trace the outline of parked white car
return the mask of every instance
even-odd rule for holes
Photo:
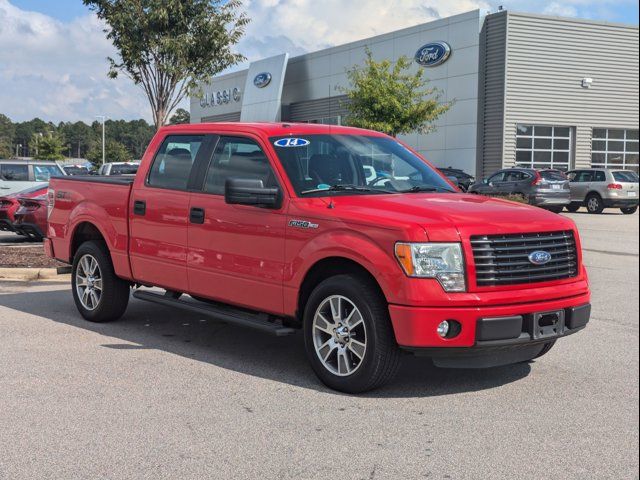
[[[63,176],[67,174],[63,170],[55,161],[31,160],[0,160],[0,196],[8,195],[22,191],[40,185],[46,184],[52,176]]]
[[[100,167],[98,171],[98,175],[135,175],[141,162],[112,162],[110,163],[106,163]]]

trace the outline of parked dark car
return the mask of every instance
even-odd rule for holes
[[[444,175],[451,178],[455,178],[457,185],[463,192],[467,192],[470,186],[475,183],[475,177],[465,172],[461,169],[450,167],[438,168],[438,170]]]
[[[527,199],[529,204],[541,207],[556,213],[561,212],[563,208],[570,204],[570,197],[569,180],[563,172],[558,170],[539,170],[524,168],[512,168],[498,171],[486,179],[473,185],[469,189],[469,193],[495,196],[520,195]]]
[[[46,235],[47,229],[48,198],[46,194],[32,198],[22,196],[18,197],[19,207],[14,214],[15,220],[13,227],[16,233],[26,236],[37,241],[42,241]]]

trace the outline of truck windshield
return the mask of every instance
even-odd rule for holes
[[[320,135],[313,135],[274,137],[270,139],[279,158],[286,171],[289,178],[299,196],[321,196],[342,194],[365,194],[425,192],[455,192],[454,188],[421,159],[395,140],[384,137],[349,135]]]

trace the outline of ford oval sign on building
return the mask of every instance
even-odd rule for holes
[[[415,54],[415,61],[420,65],[426,67],[433,67],[444,63],[449,57],[451,53],[451,48],[449,44],[445,42],[440,41],[438,42],[434,42],[423,45]]]
[[[266,87],[270,83],[272,79],[272,75],[270,73],[266,72],[262,72],[255,76],[253,81],[254,85],[258,88],[262,88]]]

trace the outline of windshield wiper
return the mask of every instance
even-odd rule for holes
[[[319,188],[302,191],[300,194],[303,195],[315,193],[326,192],[353,191],[364,192],[387,193],[392,193],[387,191],[383,190],[369,188],[364,186],[360,186],[351,184],[336,184],[325,188]]]
[[[415,186],[408,189],[398,191],[398,193],[408,193],[429,192],[441,192],[454,193],[454,191],[446,188],[442,187],[427,185],[421,185],[419,186]]]

